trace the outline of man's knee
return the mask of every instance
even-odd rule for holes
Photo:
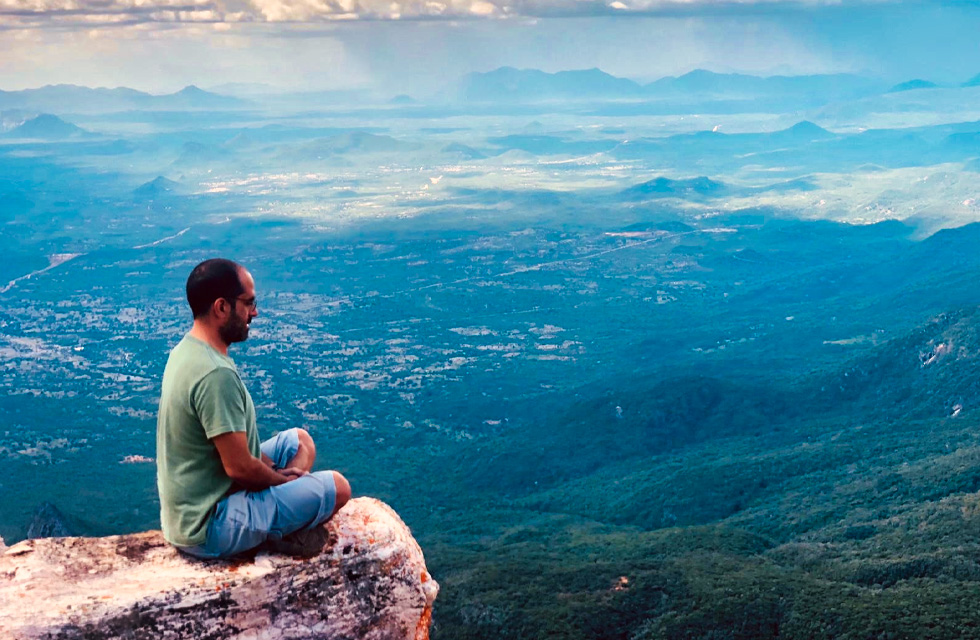
[[[295,455],[290,461],[290,466],[298,466],[308,471],[312,469],[316,455],[316,446],[310,434],[304,429],[297,428],[296,431],[298,442],[298,449]]]
[[[336,471],[332,471],[336,491],[335,496],[335,504],[332,515],[338,512],[351,498],[352,494],[350,485],[348,481],[343,475]]]
[[[308,432],[303,429],[297,429],[297,435],[299,442],[300,450],[304,449],[312,455],[315,456],[316,449],[314,441]]]

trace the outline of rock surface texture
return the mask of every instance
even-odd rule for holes
[[[28,540],[0,550],[0,638],[7,640],[97,640],[115,638],[131,640],[211,640],[400,639],[421,640],[428,639],[432,605],[439,587],[426,570],[422,551],[401,519],[386,504],[368,497],[350,501],[325,527],[325,542],[319,554],[306,560],[264,551],[232,561],[200,561],[186,558],[167,544],[158,531],[100,538],[55,538]]]

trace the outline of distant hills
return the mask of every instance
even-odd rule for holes
[[[28,120],[3,135],[7,137],[51,140],[56,140],[89,136],[93,134],[52,114],[41,114]]]
[[[672,158],[682,162],[694,161],[715,164],[729,159],[746,158],[748,153],[765,153],[803,147],[815,143],[832,143],[842,137],[809,121],[802,121],[788,128],[769,132],[737,133],[729,134],[718,131],[706,130],[663,137],[642,138],[623,140],[621,134],[614,137],[586,138],[567,132],[559,135],[532,133],[490,137],[485,141],[497,149],[482,149],[481,154],[496,155],[517,151],[533,156],[548,155],[582,156],[605,153],[621,158],[653,157]],[[455,145],[445,152],[461,152],[472,157],[472,149],[464,150]]]
[[[385,153],[395,151],[405,151],[413,146],[388,136],[377,135],[361,131],[351,131],[351,132],[325,138],[319,138],[310,142],[303,147],[304,151],[312,154],[327,155],[350,153]]]
[[[940,86],[935,83],[920,79],[915,79],[898,84],[889,89],[888,93],[894,93],[913,90],[936,88]]]
[[[564,99],[651,99],[676,97],[680,95],[708,96],[733,98],[766,97],[789,95],[818,95],[828,100],[835,99],[857,98],[879,93],[887,87],[876,80],[849,74],[838,74],[760,77],[741,74],[722,74],[700,69],[677,77],[666,77],[645,85],[594,69],[549,73],[534,69],[519,69],[504,67],[489,72],[466,74],[457,86],[457,96],[464,101],[481,102],[528,102]]]
[[[311,147],[328,154],[338,154],[354,152],[369,153],[378,153],[391,152],[409,149],[412,145],[401,142],[389,136],[373,134],[361,131],[354,131],[313,141]]]
[[[980,74],[976,75],[967,81],[961,86],[965,87],[973,87],[980,86]]]
[[[418,148],[416,144],[398,140],[389,136],[373,134],[361,131],[354,131],[332,136],[317,138],[296,146],[286,146],[279,156],[292,161],[315,161],[351,155],[386,153],[393,153],[413,150]]]
[[[503,67],[488,72],[470,73],[463,77],[454,88],[455,97],[463,102],[482,103],[527,103],[557,101],[617,101],[650,102],[683,100],[740,102],[758,100],[804,103],[809,105],[856,100],[889,93],[944,87],[928,80],[914,79],[894,85],[878,79],[846,73],[764,77],[737,73],[718,73],[700,68],[680,76],[668,76],[646,84],[614,76],[596,68],[549,73],[541,70]],[[980,74],[958,86],[964,88],[980,86]]]
[[[157,176],[156,178],[141,185],[134,190],[134,195],[139,199],[150,199],[150,200],[169,195],[176,195],[185,191],[184,187],[179,183],[166,178],[162,176]]]
[[[940,315],[907,335],[889,342],[856,360],[843,370],[819,379],[819,390],[814,393],[830,404],[852,402],[867,410],[916,418],[935,417],[954,417],[966,410],[976,410],[980,399],[980,389],[977,382],[980,371],[980,363],[975,355],[980,347],[980,313],[976,307]]]
[[[27,109],[52,113],[116,111],[139,109],[146,110],[235,109],[247,107],[251,104],[245,100],[209,92],[192,85],[172,94],[154,95],[127,88],[93,88],[62,84],[18,91],[0,91],[0,110],[17,109]]]
[[[148,101],[157,103],[157,108],[177,108],[190,109],[205,108],[209,109],[218,108],[238,108],[250,105],[247,101],[237,98],[212,93],[201,89],[192,84],[175,93],[161,96],[149,96]]]
[[[954,84],[941,84],[923,79],[913,79],[895,85],[888,90],[887,93],[893,93],[920,89],[943,88],[970,88],[980,86],[980,74],[977,74],[966,81],[958,85]]]
[[[669,76],[647,83],[614,76],[597,68],[548,72],[537,69],[502,67],[491,71],[470,73],[457,80],[441,97],[468,103],[483,104],[489,103],[522,104],[562,101],[621,102],[624,109],[633,109],[635,105],[723,103],[725,113],[736,105],[764,101],[768,104],[807,106],[859,100],[890,93],[943,87],[920,78],[893,85],[878,79],[846,73],[764,77],[738,73],[719,73],[700,68],[679,76]],[[234,110],[255,106],[254,100],[288,100],[298,104],[346,101],[352,104],[372,100],[366,93],[346,92],[280,93],[272,86],[228,83],[217,87],[218,91],[204,90],[192,84],[172,94],[156,95],[128,88],[92,88],[68,84],[53,85],[17,91],[0,91],[0,111],[23,110],[60,114],[73,112],[86,113],[137,110]],[[411,107],[420,103],[408,95],[398,95],[387,101],[388,106]],[[979,74],[958,86],[964,88],[980,86]]]
[[[675,197],[698,200],[708,197],[718,197],[728,193],[729,188],[724,184],[703,176],[690,179],[674,180],[661,176],[649,181],[630,187],[622,192],[622,196],[629,199],[645,199],[663,197]]]
[[[729,197],[742,197],[769,192],[809,191],[815,188],[811,179],[804,178],[756,187],[737,187],[703,176],[686,179],[672,179],[661,175],[653,179],[634,185],[619,192],[619,197],[626,201],[636,202],[672,198],[676,198],[691,202],[706,202],[711,199]]]
[[[472,160],[483,159],[487,156],[481,152],[467,145],[455,142],[444,147],[441,151],[446,154],[456,154],[461,160]]]
[[[809,121],[802,121],[789,128],[770,132],[737,133],[727,134],[720,131],[705,131],[677,134],[663,138],[640,138],[623,142],[610,151],[611,156],[623,159],[650,158],[669,158],[671,163],[682,164],[697,163],[699,172],[711,167],[729,166],[733,163],[757,162],[765,154],[780,154],[816,160],[830,153],[842,153],[837,149],[848,140]],[[819,154],[811,150],[801,156],[801,149],[819,148]]]
[[[643,92],[641,86],[633,81],[616,77],[596,69],[550,73],[533,69],[522,70],[509,67],[504,67],[485,73],[470,73],[463,77],[457,90],[460,98],[466,101],[484,102],[513,101],[522,102],[555,99],[613,98],[622,97],[641,97]]]
[[[712,94],[726,96],[772,96],[792,94],[820,94],[829,99],[855,98],[880,92],[882,86],[877,80],[849,74],[822,74],[795,76],[778,76],[762,77],[740,74],[721,74],[699,69],[678,77],[665,77],[646,86],[647,94],[659,95],[683,93],[694,94]]]
[[[781,139],[796,141],[808,141],[834,138],[835,134],[827,130],[812,122],[804,120],[787,129],[774,132],[769,136]]]

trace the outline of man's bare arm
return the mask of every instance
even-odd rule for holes
[[[265,454],[261,452],[261,461],[268,467],[291,480],[308,474],[309,472],[302,468],[297,467],[275,468],[274,461]]]
[[[231,432],[216,436],[212,440],[218,451],[225,473],[238,485],[246,490],[257,491],[289,482],[299,476],[293,473],[279,473],[272,470],[271,464],[267,464],[265,460],[254,457],[249,450],[245,432]]]

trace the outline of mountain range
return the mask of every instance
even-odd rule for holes
[[[54,115],[45,113],[29,119],[4,134],[5,137],[45,140],[58,140],[70,138],[90,137],[95,135],[83,129]]]
[[[124,87],[114,88],[92,88],[74,85],[62,84],[17,91],[0,91],[0,110],[25,109],[55,113],[100,112],[134,110],[184,110],[207,109],[238,109],[247,107],[251,104],[245,100],[205,91],[193,85],[171,94],[155,95]]]
[[[718,73],[702,69],[645,83],[612,75],[597,68],[550,73],[541,70],[503,67],[491,71],[469,73],[450,86],[447,96],[465,103],[528,103],[562,101],[584,101],[673,102],[684,98],[714,101],[788,100],[811,105],[863,99],[884,94],[939,86],[926,80],[916,79],[896,84],[869,77],[846,73],[764,77],[735,73]],[[15,91],[0,91],[0,110],[24,109],[54,113],[80,113],[137,110],[226,110],[244,109],[255,105],[254,100],[288,100],[298,103],[322,103],[324,99],[335,102],[340,94],[336,92],[276,94],[270,86],[260,91],[243,92],[235,85],[220,85],[228,94],[204,90],[192,84],[173,94],[156,95],[129,88],[93,88],[66,84]],[[416,101],[399,96],[392,104],[406,108],[416,106]],[[966,88],[980,85],[979,75],[959,85]],[[368,96],[350,94],[343,99],[363,102]]]
[[[667,77],[645,84],[614,76],[597,69],[547,73],[539,70],[504,67],[488,72],[467,74],[458,84],[455,91],[461,100],[473,102],[528,102],[567,99],[589,100],[600,99],[659,99],[683,96],[742,98],[752,97],[803,96],[818,96],[823,100],[853,99],[880,93],[888,87],[878,80],[850,74],[760,77],[741,74],[724,74],[698,69],[678,77]]]

